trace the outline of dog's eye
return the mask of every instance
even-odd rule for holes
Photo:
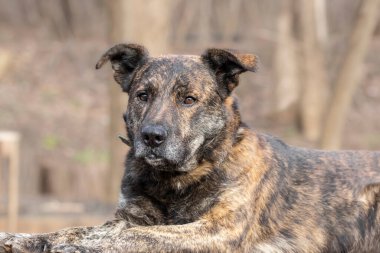
[[[196,101],[197,100],[193,97],[189,96],[188,97],[187,96],[183,102],[185,105],[191,105],[195,103]]]
[[[139,98],[139,100],[146,102],[148,99],[148,94],[146,92],[142,92],[138,94],[137,93],[137,97]]]

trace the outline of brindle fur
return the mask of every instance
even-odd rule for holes
[[[124,176],[122,180],[120,200],[115,219],[97,227],[69,228],[54,233],[33,235],[0,233],[0,252],[296,252],[300,253],[329,252],[380,252],[380,216],[379,210],[380,152],[353,151],[331,152],[298,148],[287,145],[277,138],[252,131],[241,122],[235,98],[230,94],[238,83],[238,74],[247,71],[254,71],[256,67],[256,56],[249,54],[240,54],[230,50],[209,49],[201,56],[166,56],[151,58],[142,46],[131,44],[122,44],[109,49],[97,64],[97,69],[110,59],[115,75],[115,79],[129,95],[129,104],[125,117],[128,139],[122,138],[125,143],[132,146],[127,156]],[[168,133],[164,143],[156,147],[151,147],[144,143],[141,129],[147,125],[158,125]],[[195,103],[188,105],[182,103],[188,95],[196,98]],[[141,91],[147,95],[147,101],[142,101]]]

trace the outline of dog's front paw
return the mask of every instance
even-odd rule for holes
[[[0,233],[0,253],[6,253],[11,252],[11,248],[5,245],[5,243],[11,240],[11,238],[15,236],[14,234],[6,233]]]
[[[55,246],[51,249],[51,253],[96,253],[100,251],[95,250],[95,249],[84,246],[76,245],[61,244],[63,245],[59,245]]]
[[[8,235],[8,236],[6,240],[4,240],[3,246],[0,250],[3,250],[3,252],[0,251],[0,253],[42,253],[49,252],[49,248],[50,248],[49,244],[46,239],[42,236],[35,236],[27,234],[16,234],[12,235],[12,234]]]
[[[31,236],[28,234],[22,234],[20,233],[16,234],[0,232],[0,253],[1,253],[21,252],[16,249],[12,249],[12,246],[13,242],[21,238],[25,238]]]

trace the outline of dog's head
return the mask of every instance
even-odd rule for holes
[[[120,84],[124,92],[129,93],[129,102],[125,118],[128,134],[135,157],[155,169],[175,171],[186,171],[192,169],[207,152],[207,149],[215,148],[215,144],[226,136],[227,126],[233,117],[231,113],[233,105],[230,97],[231,93],[238,84],[238,75],[246,71],[255,71],[256,67],[257,57],[251,54],[240,54],[231,50],[215,49],[209,49],[201,56],[172,55],[157,57],[149,57],[147,50],[142,46],[134,44],[119,44],[108,50],[97,63],[96,68],[100,68],[107,60],[111,62],[116,82]]]

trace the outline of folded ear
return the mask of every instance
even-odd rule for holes
[[[250,54],[239,53],[233,50],[225,49],[220,49],[212,48],[206,50],[202,56],[202,60],[214,71],[216,75],[217,81],[227,93],[228,96],[232,91],[238,84],[238,75],[244,72],[247,71],[255,72],[257,68],[257,63],[258,59],[256,55]]]
[[[114,71],[114,78],[116,82],[120,84],[124,92],[128,92],[132,76],[137,67],[142,65],[147,59],[149,54],[146,49],[142,46],[135,44],[118,44],[107,50],[99,60],[96,65],[96,69],[101,68],[107,61],[111,61],[112,68]]]

